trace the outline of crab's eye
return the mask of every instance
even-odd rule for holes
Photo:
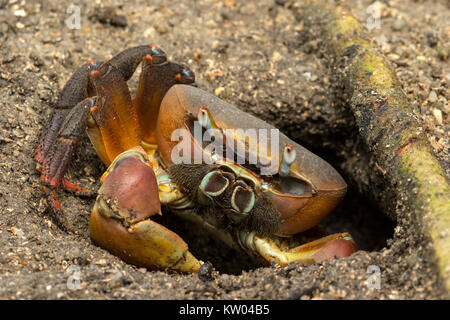
[[[296,152],[292,145],[288,144],[285,147],[283,157],[284,155],[285,162],[289,165],[290,165],[295,161],[296,157]]]
[[[223,175],[220,171],[215,170],[210,172],[203,178],[201,183],[199,187],[202,192],[207,195],[214,197],[218,196],[224,192],[229,185],[229,179]]]

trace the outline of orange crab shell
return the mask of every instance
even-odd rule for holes
[[[303,182],[307,187],[304,194],[298,195],[290,194],[269,186],[268,190],[259,189],[271,199],[272,203],[282,216],[282,223],[276,235],[287,236],[292,235],[309,229],[316,225],[333,210],[345,195],[347,187],[345,181],[331,165],[319,157],[293,141],[283,134],[279,132],[279,152],[271,155],[269,147],[259,146],[259,156],[264,160],[279,164],[283,154],[283,149],[286,144],[292,145],[295,149],[297,156],[291,167],[289,178]],[[186,119],[197,116],[200,108],[207,107],[213,119],[215,126],[222,129],[265,129],[269,131],[275,128],[264,121],[244,112],[214,96],[192,86],[180,85],[174,85],[166,94],[161,104],[157,122],[156,135],[161,159],[167,166],[173,163],[171,156],[173,148],[181,142],[172,140],[172,134],[176,129],[183,128],[189,130]],[[204,151],[191,134],[190,141],[181,141],[191,145],[192,157],[197,153],[205,155]],[[240,167],[247,175],[256,177],[259,181],[258,185],[263,182],[262,178],[248,169]],[[245,137],[235,136],[236,144],[245,143]],[[267,146],[271,146],[271,138],[269,133]]]

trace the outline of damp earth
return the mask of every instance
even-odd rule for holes
[[[428,241],[406,210],[399,208],[395,219],[389,218],[364,190],[359,190],[348,176],[349,170],[358,170],[366,157],[352,116],[338,97],[330,93],[335,85],[319,37],[305,36],[304,24],[297,20],[292,9],[294,1],[266,0],[241,2],[236,0],[162,1],[77,1],[80,15],[79,29],[70,29],[66,21],[71,1],[0,1],[0,196],[0,298],[7,299],[431,299],[444,297]],[[199,87],[274,125],[293,139],[330,162],[350,184],[347,196],[335,211],[320,224],[329,232],[351,232],[360,250],[350,257],[312,265],[292,264],[282,268],[277,266],[263,267],[242,253],[229,249],[209,234],[167,212],[159,221],[183,237],[198,258],[211,263],[214,269],[208,276],[171,274],[128,265],[92,243],[88,230],[89,216],[96,197],[81,197],[61,191],[59,195],[64,212],[73,224],[68,232],[58,224],[60,220],[48,207],[41,189],[33,158],[39,137],[60,91],[73,71],[89,59],[106,60],[127,47],[154,42],[167,53],[170,59],[189,65],[195,73]],[[425,128],[429,141],[446,172],[450,173],[449,132],[450,68],[449,64],[450,8],[447,1],[393,1],[378,3],[382,8],[380,28],[372,30],[373,37],[393,65],[418,118]],[[99,189],[99,178],[105,169],[86,137],[76,155],[70,174],[73,181],[92,190]],[[374,1],[348,0],[353,12],[362,22],[368,19],[367,7]],[[380,269],[380,286],[377,290],[367,285],[372,265]],[[75,269],[80,272],[80,286],[74,287],[68,285]],[[137,75],[129,81],[130,88],[136,88]]]

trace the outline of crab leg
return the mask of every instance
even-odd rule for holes
[[[161,269],[166,268],[177,271],[186,272],[197,272],[201,263],[189,252],[187,244],[177,235],[168,229],[150,219],[155,214],[161,215],[161,206],[158,194],[158,186],[155,174],[146,153],[141,147],[136,147],[121,154],[114,160],[106,173],[90,219],[90,234],[95,243],[129,263],[151,269]]]
[[[89,61],[79,68],[71,77],[63,88],[45,131],[40,140],[35,156],[37,163],[37,170],[41,173],[44,162],[52,166],[68,167],[70,159],[64,158],[55,158],[50,152],[53,147],[63,125],[71,110],[79,103],[88,97],[99,94],[93,86],[91,73],[94,72],[103,64],[99,62]],[[111,91],[117,89],[117,82],[123,82],[128,80],[132,75],[144,56],[151,56],[155,54],[155,46],[153,45],[135,47],[125,50],[113,57],[107,64],[112,67],[116,82],[106,88]],[[78,129],[83,132],[86,127],[86,121],[77,122]],[[131,99],[125,95],[129,101],[124,106],[131,108]],[[70,188],[71,184],[67,181],[63,185]],[[120,93],[114,97],[124,97],[124,93]],[[61,161],[61,160],[68,161],[67,163],[51,163]],[[130,133],[132,137],[136,129],[131,129]],[[108,157],[104,156],[101,159],[105,161]],[[123,87],[119,83],[119,87],[123,92]],[[113,157],[105,162],[109,164]],[[125,115],[126,123],[130,123]],[[131,114],[137,114],[131,110]],[[97,141],[102,137],[98,136]],[[130,129],[128,125],[126,129]],[[123,79],[122,81],[116,79]],[[128,148],[120,150],[123,151]]]
[[[258,235],[253,232],[249,233],[243,232],[240,237],[241,244],[256,255],[262,260],[268,264],[274,262],[282,266],[284,266],[292,262],[305,263],[311,264],[336,258],[341,258],[349,256],[356,251],[355,244],[350,234],[346,233],[334,234],[312,241],[309,239],[302,239],[302,235],[289,238],[282,238],[274,236],[267,236],[263,237]]]
[[[48,125],[43,136],[41,138],[36,152],[35,159],[38,163],[38,166],[42,164],[47,156],[52,146],[67,115],[72,108],[80,102],[87,98],[88,94],[88,76],[90,63],[86,63],[75,72],[64,87],[60,95],[55,109],[52,114]]]
[[[51,192],[50,196],[53,207],[60,210],[60,206],[56,197],[55,188],[62,184],[67,190],[79,193],[86,192],[87,190],[76,185],[63,178],[71,161],[74,153],[84,132],[84,127],[80,123],[85,123],[91,106],[95,103],[95,99],[87,98],[75,106],[68,114],[65,118],[58,133],[53,139],[53,143],[47,152],[47,154],[42,163],[41,172],[41,181],[50,187]],[[48,190],[44,187],[46,194]]]
[[[100,130],[102,141],[92,141],[95,146],[103,142],[110,162],[120,153],[135,146],[140,145],[139,130],[136,112],[132,105],[130,93],[127,84],[120,71],[115,67],[109,63],[105,63],[93,69],[90,75],[90,80],[97,94],[97,105],[91,110],[91,114]]]
[[[58,134],[49,152],[48,156],[44,159],[42,171],[43,180],[48,183],[53,187],[59,186],[73,156],[74,151],[78,145],[84,132],[83,126],[79,123],[85,123],[91,106],[95,103],[95,99],[87,98],[75,106],[69,113],[62,124]]]
[[[61,124],[58,133],[52,136],[53,143],[46,152],[46,156],[40,165],[41,179],[42,183],[48,186],[48,188],[43,185],[42,188],[49,197],[53,208],[58,210],[61,208],[56,196],[56,188],[62,184],[65,189],[78,193],[86,192],[87,190],[76,185],[65,179],[64,176],[69,166],[76,149],[84,132],[83,127],[80,123],[86,122],[90,107],[95,103],[95,99],[87,98],[78,104],[70,111]]]
[[[140,76],[139,85],[134,102],[142,132],[142,138],[145,143],[152,144],[156,144],[156,135],[155,137],[157,119],[161,102],[167,91],[175,84],[192,84],[195,80],[194,73],[186,66],[182,64],[167,61],[163,52],[161,50],[161,54],[152,56],[148,55],[143,58],[142,71]]]
[[[138,46],[126,49],[116,55],[108,61],[112,65],[120,71],[125,81],[128,81],[132,76],[140,63],[145,56],[156,56],[164,53],[156,45],[150,44],[152,45],[146,45]]]

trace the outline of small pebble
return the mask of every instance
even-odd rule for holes
[[[226,89],[223,87],[219,87],[215,89],[214,92],[216,96],[218,96]]]
[[[438,97],[435,91],[431,91],[428,98],[428,101],[432,103],[436,102],[438,99]]]
[[[434,117],[435,117],[436,122],[440,125],[444,124],[443,123],[443,120],[442,111],[436,108],[432,111]]]
[[[212,271],[213,273],[213,267],[211,263],[209,262],[205,262],[199,269],[197,275],[200,280],[205,282],[213,280]]]
[[[399,31],[403,28],[405,24],[404,20],[400,19],[399,19],[395,21],[393,27],[394,30]]]
[[[116,271],[118,272],[114,273],[110,279],[111,282],[115,284],[119,284],[123,283],[124,277],[121,271]]]
[[[437,47],[437,52],[440,59],[444,61],[448,61],[447,60],[450,55],[450,45],[448,42],[447,44],[439,43]]]
[[[400,58],[399,55],[395,54],[396,53],[390,53],[392,54],[388,54],[387,56],[390,60],[395,61],[399,59]]]
[[[279,52],[275,51],[272,55],[272,60],[275,62],[277,62],[283,59],[283,57]]]
[[[138,271],[143,274],[145,274],[147,271],[147,269],[142,267],[143,268],[139,268]]]
[[[27,15],[27,13],[23,10],[22,9],[14,11],[14,15],[20,17],[26,17]]]
[[[387,38],[385,37],[387,36],[381,35],[376,37],[375,36],[375,41],[380,45],[382,45],[388,42]]]

